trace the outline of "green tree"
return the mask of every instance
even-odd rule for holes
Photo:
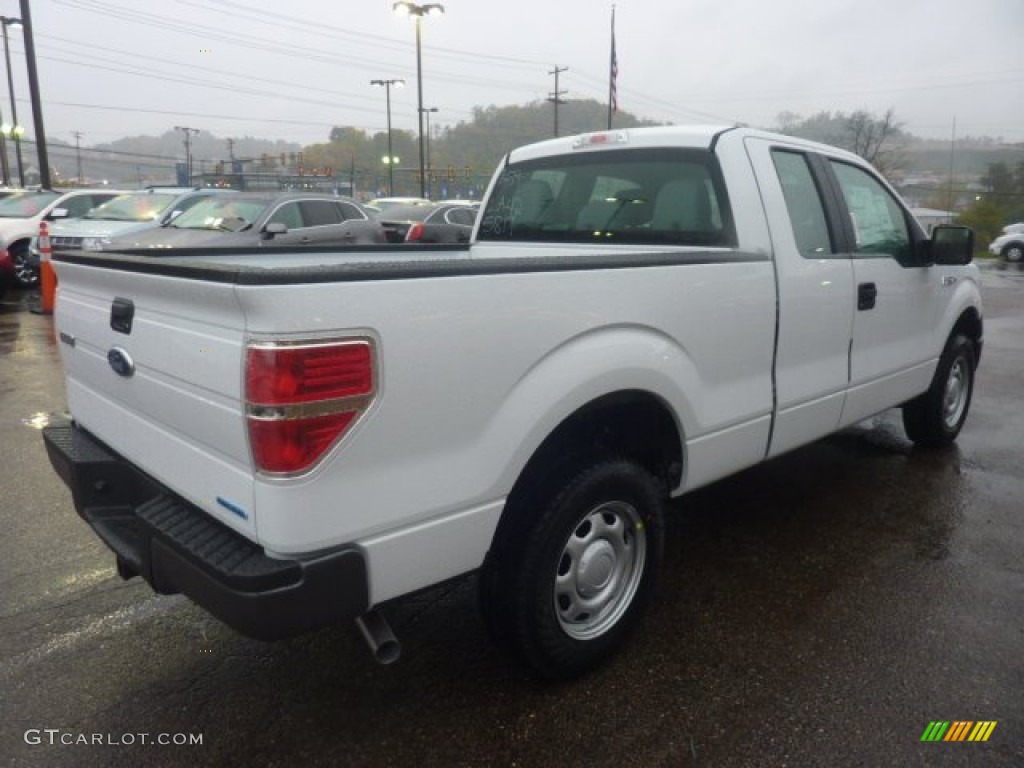
[[[957,223],[971,227],[975,233],[976,248],[982,249],[998,235],[1006,219],[1006,210],[993,200],[989,198],[982,198],[975,201],[963,211],[957,219]]]
[[[989,163],[987,172],[982,176],[981,181],[989,194],[989,198],[996,202],[1004,212],[1005,223],[1024,220],[1024,161],[1020,161],[1013,171],[1006,162]]]

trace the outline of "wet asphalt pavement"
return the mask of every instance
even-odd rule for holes
[[[109,552],[75,515],[68,492],[48,465],[39,430],[48,412],[64,409],[64,392],[51,319],[26,312],[29,297],[13,292],[0,303],[0,764],[23,766],[195,766],[199,765],[486,766],[1024,766],[1024,270],[1004,266],[984,271],[986,343],[971,413],[955,450],[934,455],[911,450],[895,411],[686,497],[671,515],[659,596],[632,642],[612,663],[578,682],[553,686],[539,682],[488,643],[476,609],[471,577],[390,606],[386,611],[403,643],[403,659],[391,667],[376,666],[353,628],[346,625],[278,644],[254,642],[234,633],[181,597],[157,597],[141,582],[118,579]],[[920,742],[933,720],[997,721],[986,743]],[[146,742],[197,738],[203,743],[165,746]]]

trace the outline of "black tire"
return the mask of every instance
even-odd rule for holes
[[[28,243],[23,241],[12,245],[9,251],[14,266],[16,284],[23,289],[30,289],[38,286],[40,278],[39,271],[29,263],[29,248]]]
[[[946,447],[955,441],[967,417],[974,387],[975,360],[974,344],[965,336],[956,333],[949,339],[941,356],[932,382],[928,391],[903,406],[903,424],[908,437],[918,446],[930,448]]]
[[[657,482],[639,465],[627,459],[606,459],[570,473],[546,494],[535,498],[539,514],[524,535],[483,571],[481,583],[483,600],[495,600],[484,609],[485,620],[492,634],[514,646],[541,676],[551,679],[568,679],[588,671],[617,650],[637,623],[651,597],[661,563],[664,535],[661,497]],[[510,508],[511,515],[524,511]]]
[[[1006,245],[1002,251],[1002,255],[1008,262],[1019,263],[1024,259],[1024,243],[1018,242],[1013,242]]]

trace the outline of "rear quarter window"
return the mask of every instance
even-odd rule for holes
[[[507,166],[499,176],[482,216],[477,239],[496,241],[557,242],[688,245],[735,247],[736,239],[731,212],[717,160],[709,151],[670,149],[629,149],[598,151],[533,160]]]

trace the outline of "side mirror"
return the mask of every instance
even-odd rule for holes
[[[930,244],[930,256],[933,263],[939,265],[966,265],[972,261],[974,249],[974,231],[968,227],[945,225],[938,225],[933,228]]]
[[[54,208],[50,213],[47,218],[51,220],[56,219],[67,218],[69,214],[68,209],[64,208]]]
[[[271,222],[264,227],[261,233],[261,237],[268,240],[273,238],[277,235],[282,235],[288,232],[287,226],[282,222],[276,221],[278,222]]]

